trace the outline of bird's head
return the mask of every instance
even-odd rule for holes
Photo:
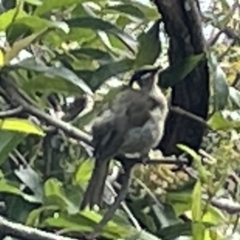
[[[140,88],[148,87],[146,88],[153,86],[153,84],[157,84],[158,78],[158,74],[161,69],[161,67],[159,66],[155,67],[151,66],[152,67],[146,66],[145,67],[135,72],[132,76],[130,80],[129,85],[132,87],[135,82],[139,84]]]

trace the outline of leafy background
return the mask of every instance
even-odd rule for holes
[[[40,117],[42,113],[60,121],[85,131],[89,131],[89,125],[103,103],[114,97],[133,71],[145,65],[161,64],[164,69],[159,78],[159,83],[169,95],[172,87],[191,72],[202,58],[203,54],[189,56],[177,65],[169,67],[168,56],[168,39],[155,5],[150,2],[132,1],[123,0],[116,2],[108,0],[97,1],[71,0],[20,0],[15,3],[11,1],[3,1],[0,18],[1,42],[0,62],[2,73],[7,73],[17,88],[37,106],[35,110],[31,110],[32,116],[22,114],[22,108],[17,108],[10,114],[6,114],[11,107],[8,94],[0,90],[1,109],[0,160],[1,165],[0,196],[2,203],[1,214],[10,220],[55,233],[78,237],[85,232],[90,232],[95,223],[99,221],[104,211],[79,211],[78,207],[89,178],[93,164],[90,149],[76,138],[71,138],[54,122],[45,121]],[[240,105],[239,78],[239,5],[237,1],[230,3],[223,0],[212,2],[201,14],[208,44],[207,53],[211,84],[211,97],[209,101],[209,115],[206,123],[209,127],[204,137],[201,148],[198,153],[182,145],[178,146],[194,158],[193,175],[182,171],[172,172],[172,166],[164,165],[135,166],[127,200],[117,212],[114,217],[104,228],[101,236],[105,238],[144,239],[177,239],[181,236],[187,236],[194,239],[234,239],[238,232],[239,192],[239,109]]]

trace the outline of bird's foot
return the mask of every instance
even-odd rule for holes
[[[145,157],[142,157],[141,161],[143,165],[147,165],[147,164],[150,160],[151,159],[147,156],[143,156]]]
[[[182,161],[183,157],[181,156],[177,157],[176,160],[175,167],[171,170],[174,172],[180,171],[184,169],[185,165],[184,161]]]

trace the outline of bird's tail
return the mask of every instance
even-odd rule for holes
[[[110,160],[104,160],[96,159],[95,165],[86,191],[83,198],[80,208],[81,210],[85,208],[88,204],[90,209],[92,209],[94,205],[102,206],[102,197],[105,185],[105,182],[108,175],[108,171],[110,162]]]

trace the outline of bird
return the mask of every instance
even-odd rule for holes
[[[167,100],[158,85],[158,74],[161,67],[145,66],[134,73],[125,89],[116,95],[114,99],[103,106],[93,123],[92,130],[92,134],[93,138],[92,142],[94,150],[95,164],[91,177],[79,209],[84,209],[87,205],[91,210],[95,205],[102,206],[102,196],[111,160],[117,155],[123,155],[128,156],[137,154],[142,159],[146,159],[150,150],[157,146],[163,135],[164,131],[165,122],[168,112],[168,107]],[[139,89],[133,89],[134,82],[139,85]]]

